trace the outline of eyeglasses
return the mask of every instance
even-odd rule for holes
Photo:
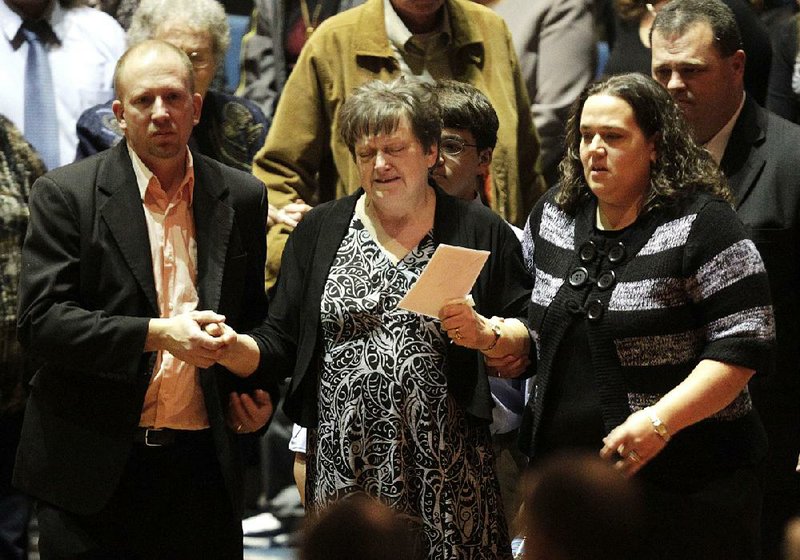
[[[446,138],[440,141],[440,150],[445,154],[449,156],[456,156],[462,153],[465,147],[477,147],[477,144],[470,144],[454,138]]]
[[[209,52],[203,51],[191,51],[186,53],[195,69],[203,69],[209,66],[213,63],[213,56]]]

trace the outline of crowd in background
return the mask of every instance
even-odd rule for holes
[[[76,293],[35,276],[88,257],[66,251],[100,235],[81,227],[55,251],[24,247],[29,220],[35,233],[51,200],[38,200],[39,224],[29,209],[32,184],[49,170],[88,170],[97,155],[132,144],[135,130],[120,103],[120,57],[130,49],[164,41],[186,55],[200,105],[185,142],[202,176],[206,158],[254,177],[265,186],[266,251],[263,282],[270,308],[255,300],[244,321],[196,320],[209,336],[227,342],[211,361],[246,379],[254,402],[225,402],[202,427],[227,430],[243,459],[242,530],[245,540],[284,535],[292,547],[306,511],[311,513],[301,558],[380,558],[389,546],[400,557],[512,558],[794,558],[800,503],[800,233],[800,0],[253,0],[4,0],[0,5],[0,61],[5,79],[0,105],[0,558],[26,558],[35,498],[66,504],[72,499],[38,480],[49,448],[32,445],[51,401],[32,399],[23,433],[27,394],[57,388],[53,359],[71,377],[79,369],[67,351],[38,352],[34,303],[53,300],[96,310],[101,282],[70,274]],[[419,320],[394,309],[441,243],[488,250],[492,255],[474,286],[472,307],[458,302]],[[400,179],[412,194],[400,202],[386,201],[384,187]],[[138,427],[159,427],[148,422],[149,389]],[[84,210],[65,198],[63,219]],[[115,394],[101,374],[97,396]],[[348,549],[334,548],[342,533],[351,534]],[[266,428],[251,412],[273,415]],[[381,356],[354,365],[352,355]],[[82,367],[98,369],[98,360],[87,356]],[[218,289],[229,306],[228,284]]]

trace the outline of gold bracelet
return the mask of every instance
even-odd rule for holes
[[[492,317],[491,324],[491,329],[495,337],[491,344],[480,352],[487,352],[493,350],[499,341],[502,335],[502,332],[500,326],[499,321],[495,321]]]
[[[645,410],[650,420],[654,430],[661,439],[666,443],[672,438],[667,427],[651,408],[647,407]]]

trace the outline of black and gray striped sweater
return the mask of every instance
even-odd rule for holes
[[[537,203],[526,226],[523,245],[526,263],[535,279],[529,314],[537,352],[537,373],[534,391],[527,408],[521,443],[531,457],[536,454],[537,430],[548,402],[547,386],[559,346],[571,342],[563,338],[573,320],[586,320],[592,368],[600,395],[601,409],[606,432],[623,422],[631,413],[651,405],[687,377],[699,360],[708,359],[745,366],[764,374],[771,365],[774,327],[767,277],[760,256],[729,204],[705,195],[694,196],[673,206],[658,209],[645,214],[613,240],[594,230],[596,203],[592,198],[573,216],[564,213],[554,202],[555,191],[550,191]],[[746,389],[732,403],[716,415],[680,432],[660,455],[644,469],[659,478],[684,480],[701,476],[709,469],[726,469],[758,462],[766,450],[766,440]]]

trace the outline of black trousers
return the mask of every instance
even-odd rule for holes
[[[700,489],[685,492],[665,491],[647,482],[643,484],[645,505],[649,513],[649,532],[645,538],[645,546],[637,558],[652,560],[756,560],[760,559],[761,486],[757,468],[743,468],[737,470],[721,473]]]
[[[169,446],[153,447],[136,444],[116,492],[106,507],[96,514],[88,516],[77,515],[46,503],[37,506],[40,533],[39,548],[41,559],[101,559],[138,560],[241,559],[243,555],[241,521],[235,514],[225,487],[209,429],[181,440]]]

